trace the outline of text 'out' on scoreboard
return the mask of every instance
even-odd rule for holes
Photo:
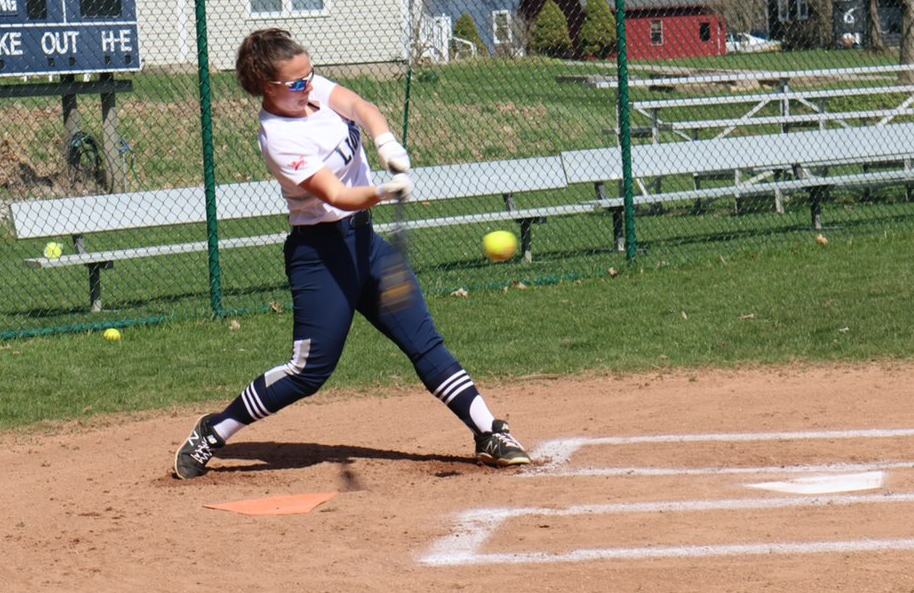
[[[141,66],[138,41],[135,0],[0,0],[0,76],[137,71]]]

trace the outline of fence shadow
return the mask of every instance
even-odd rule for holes
[[[204,290],[192,290],[166,295],[151,296],[146,298],[120,299],[105,303],[104,312],[116,312],[122,310],[131,310],[160,307],[153,312],[157,314],[166,314],[167,305],[172,305],[185,301],[197,301],[208,304],[209,293]],[[3,313],[11,315],[18,315],[30,318],[50,318],[67,315],[92,315],[90,304],[80,306],[49,308],[12,309]],[[288,288],[287,283],[271,283],[241,288],[233,288],[222,290],[223,297],[240,297],[259,294],[267,294],[271,292]]]

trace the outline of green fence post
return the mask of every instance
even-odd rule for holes
[[[408,66],[406,82],[403,125],[402,142],[404,147],[407,147],[407,140],[409,120],[409,116],[411,97],[412,67],[412,60]]]
[[[218,230],[215,184],[212,110],[211,99],[211,83],[209,74],[206,19],[206,0],[195,0],[197,45],[198,49],[198,71],[200,98],[204,176],[204,184],[206,207],[211,308],[214,316],[218,318],[224,315],[222,304],[221,269],[219,261]]]
[[[633,196],[633,182],[631,160],[631,141],[630,118],[625,20],[625,0],[615,0],[617,29],[618,100],[619,111],[620,144],[623,172],[623,195],[625,227],[626,259],[630,260],[634,259],[637,253],[637,239],[635,227]]]

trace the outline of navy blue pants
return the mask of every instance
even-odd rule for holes
[[[383,267],[388,258],[396,253],[393,247],[374,232],[366,212],[337,222],[295,227],[284,244],[285,264],[294,304],[293,355],[289,362],[266,372],[247,389],[242,399],[252,420],[263,418],[304,397],[314,394],[333,373],[340,357],[356,311],[398,346],[411,361],[419,378],[431,388],[444,372],[460,366],[446,348],[429,312],[412,270],[408,270],[412,292],[409,307],[390,311],[380,306],[380,284]]]

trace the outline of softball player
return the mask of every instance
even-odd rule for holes
[[[409,158],[403,146],[394,137],[378,108],[353,92],[315,74],[307,51],[282,29],[266,29],[253,32],[241,43],[236,64],[237,78],[246,92],[261,99],[259,145],[269,169],[279,182],[289,208],[291,231],[284,245],[285,266],[293,298],[293,352],[291,360],[260,375],[221,413],[203,415],[175,454],[174,469],[178,478],[189,479],[202,475],[215,450],[244,427],[318,391],[336,368],[356,310],[393,342],[408,356],[423,384],[470,428],[474,435],[476,458],[496,467],[531,463],[528,455],[510,433],[506,422],[495,419],[466,371],[444,346],[411,269],[408,274],[411,294],[406,309],[381,306],[382,262],[394,255],[394,247],[373,232],[369,208],[385,200],[408,196],[412,189]],[[395,175],[381,186],[373,186],[360,129],[364,129],[373,137],[381,163]]]

